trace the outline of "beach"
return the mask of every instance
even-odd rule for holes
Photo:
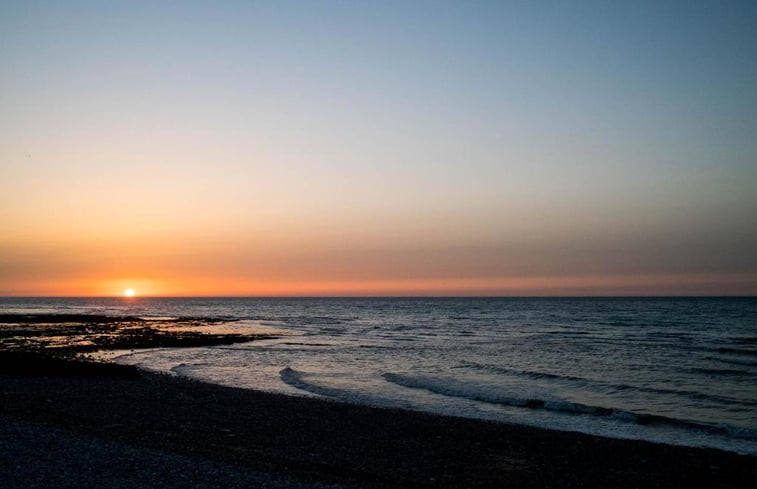
[[[563,431],[399,409],[380,408],[319,398],[287,395],[218,385],[173,375],[145,371],[133,366],[92,360],[92,353],[143,350],[168,345],[175,347],[265,341],[269,336],[259,334],[240,335],[197,333],[207,321],[178,319],[174,328],[145,319],[92,316],[13,315],[0,317],[0,418],[3,426],[0,447],[0,486],[7,488],[52,487],[79,487],[98,483],[115,487],[361,487],[372,488],[463,487],[479,488],[510,487],[749,487],[757,475],[757,457],[716,450],[610,438]]]
[[[757,475],[757,459],[726,452],[606,438],[398,410],[383,409],[216,386],[164,375],[141,373],[137,376],[92,373],[88,376],[50,372],[44,375],[3,374],[0,380],[0,417],[33,425],[40,433],[63,431],[76,438],[92,438],[121,444],[139,450],[155,450],[233,467],[240,472],[259,472],[313,483],[338,484],[357,487],[536,487],[749,487]],[[13,467],[4,467],[0,480],[12,480]],[[12,440],[5,440],[5,450],[23,450]],[[36,470],[44,472],[44,462],[38,459]],[[103,470],[117,471],[117,467],[105,466]],[[71,488],[87,481],[73,481]]]
[[[67,2],[0,0],[0,196],[0,489],[270,488],[275,489],[757,488],[757,140],[753,133],[757,115],[757,2],[629,2],[391,1]]]

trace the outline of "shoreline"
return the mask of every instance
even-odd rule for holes
[[[434,487],[589,487],[748,487],[757,475],[757,457],[712,449],[684,447],[596,436],[404,410],[372,407],[228,387],[139,370],[137,375],[113,375],[100,364],[81,362],[93,369],[87,373],[55,370],[0,374],[0,415],[47,429],[55,429],[148,450],[156,450],[309,482],[344,484],[360,487],[393,488]]]
[[[94,350],[114,351],[123,348],[148,348],[165,345],[190,346],[253,341],[261,335],[220,335],[196,332],[136,318],[38,316],[25,318],[0,316],[0,419],[9,421],[11,438],[0,444],[0,487],[27,487],[24,483],[12,484],[19,471],[1,463],[4,458],[23,460],[22,453],[35,453],[39,438],[70,439],[76,446],[116,445],[145,459],[165,456],[186,468],[193,465],[184,458],[225,467],[220,473],[238,473],[255,479],[261,474],[286,482],[270,487],[309,487],[321,484],[335,484],[339,487],[391,488],[447,487],[494,488],[505,486],[529,488],[684,487],[749,487],[757,477],[757,457],[709,448],[696,448],[617,438],[392,408],[372,407],[327,399],[279,394],[219,385],[86,358]],[[52,460],[69,459],[69,488],[87,483],[73,467],[87,456],[72,459],[61,443],[59,453],[50,452],[45,460],[32,461],[32,472],[58,477]],[[166,486],[168,475],[153,474],[154,487]],[[108,464],[103,464],[103,481],[112,476]],[[176,319],[177,326],[192,322],[199,319]],[[195,473],[193,482],[199,484],[202,476]]]

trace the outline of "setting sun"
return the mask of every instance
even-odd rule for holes
[[[124,290],[124,296],[127,297],[132,297],[135,295],[135,291],[133,289],[129,288]]]

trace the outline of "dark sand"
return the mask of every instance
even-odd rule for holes
[[[253,470],[247,468],[149,448],[139,447],[24,421],[0,416],[0,486],[4,489],[78,489],[82,488],[157,489],[236,489],[257,488],[280,489],[350,489],[344,486],[320,484]]]
[[[214,466],[222,474],[245,473],[250,487],[300,487],[298,483],[333,483],[355,487],[398,488],[439,487],[501,488],[506,487],[541,488],[752,487],[757,477],[757,458],[714,450],[679,447],[562,432],[398,410],[379,409],[308,398],[300,398],[218,386],[162,375],[141,373],[129,367],[79,364],[69,359],[51,358],[38,351],[30,353],[0,353],[0,417],[20,429],[3,431],[3,437],[18,436],[18,440],[1,440],[0,449],[14,453],[0,453],[0,460],[16,457],[43,433],[49,433],[53,452],[61,436],[73,437],[85,444],[104,443],[126,448],[102,451],[105,459],[131,449],[151,457],[168,456]],[[177,472],[155,473],[132,485],[122,484],[118,487],[141,487],[147,479],[160,488],[162,481],[175,483],[177,476],[189,481],[184,487],[214,487],[203,482],[199,473],[185,468],[193,465],[176,461]],[[17,465],[0,463],[0,487],[15,487],[22,469]],[[91,485],[91,476],[74,468],[65,480],[82,478],[70,487]],[[108,467],[112,467],[115,481],[122,464],[104,465],[98,480],[108,480]],[[39,471],[51,468],[35,458]],[[282,480],[294,481],[291,486],[277,485]],[[234,477],[244,488],[247,479]],[[12,435],[34,431],[35,436]]]

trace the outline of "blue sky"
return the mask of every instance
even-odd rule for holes
[[[396,282],[388,292],[519,294],[690,293],[757,293],[757,140],[757,5],[750,2],[192,2],[10,2],[0,4],[0,178],[5,236],[0,239],[0,292],[15,294],[81,290],[88,277],[130,277],[154,284],[155,293],[185,293],[166,282],[215,283],[232,278],[229,293],[260,292],[266,282],[311,293],[354,290],[382,293],[374,284]],[[550,278],[565,284],[545,289]],[[166,268],[147,278],[159,262]]]

